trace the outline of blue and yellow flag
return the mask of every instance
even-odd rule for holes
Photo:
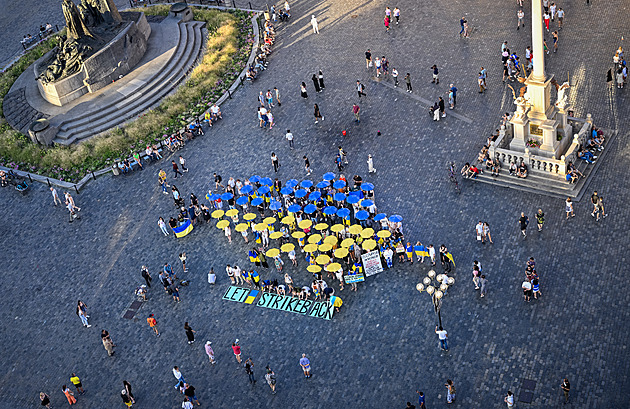
[[[454,260],[452,254],[449,252],[448,252],[445,254],[446,256],[453,264],[455,266]]]
[[[259,292],[259,290],[251,290],[244,302],[244,303],[248,304],[252,304],[254,301]]]
[[[417,245],[419,246],[414,246],[414,250],[416,255],[419,257],[429,257],[429,254],[427,248],[422,245]]]
[[[173,231],[176,237],[179,238],[183,237],[190,233],[193,229],[193,225],[189,219],[186,219],[181,225],[173,229]]]

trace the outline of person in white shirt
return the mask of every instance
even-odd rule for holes
[[[521,25],[524,27],[525,27],[524,18],[525,13],[524,12],[521,8],[517,13],[518,20],[517,23],[517,30],[519,30]]]
[[[368,167],[369,174],[370,173],[375,173],[376,171],[376,170],[373,165],[373,160],[371,155],[368,155],[367,163]]]
[[[285,137],[289,143],[289,145],[290,149],[294,149],[294,145],[293,141],[294,137],[292,133],[291,133],[289,129],[288,128]]]
[[[314,33],[317,34],[319,33],[318,26],[318,22],[315,16],[313,15],[312,14],[311,22],[313,29]]]
[[[429,245],[427,248],[429,253],[429,257],[431,258],[432,265],[435,266],[436,264],[435,262],[436,258],[435,253],[436,255],[433,245]]]
[[[508,390],[507,395],[504,399],[504,402],[506,402],[508,408],[510,408],[514,407],[514,396],[512,392]]]
[[[193,409],[194,407],[192,401],[191,403],[189,399],[187,396],[182,404],[182,409]]]
[[[477,241],[481,241],[484,245],[485,243],[483,239],[483,224],[480,220],[476,227],[475,226]]]

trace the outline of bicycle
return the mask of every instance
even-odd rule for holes
[[[450,162],[448,165],[449,177],[450,182],[454,184],[455,185],[455,189],[457,193],[461,193],[461,188],[457,179],[457,177],[455,171],[455,166],[454,162]]]

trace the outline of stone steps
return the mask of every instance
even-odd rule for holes
[[[166,66],[143,85],[128,95],[109,101],[106,105],[100,105],[96,111],[88,112],[61,123],[54,142],[66,145],[91,137],[136,118],[147,110],[158,105],[163,98],[173,91],[187,76],[200,56],[204,44],[204,22],[190,21],[192,22],[179,22],[179,37],[176,50]]]

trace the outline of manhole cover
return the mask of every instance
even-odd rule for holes
[[[356,18],[359,16],[355,14],[356,15],[351,15],[350,18]]]
[[[136,312],[137,311],[131,310],[127,310],[127,311],[123,316],[123,318],[130,320],[133,318]]]
[[[521,388],[526,390],[530,390],[532,391],[535,389],[536,385],[536,381],[528,379],[523,379],[522,382]]]
[[[527,391],[523,391],[520,393],[519,400],[520,402],[527,403],[531,403],[533,399],[533,392]]]

